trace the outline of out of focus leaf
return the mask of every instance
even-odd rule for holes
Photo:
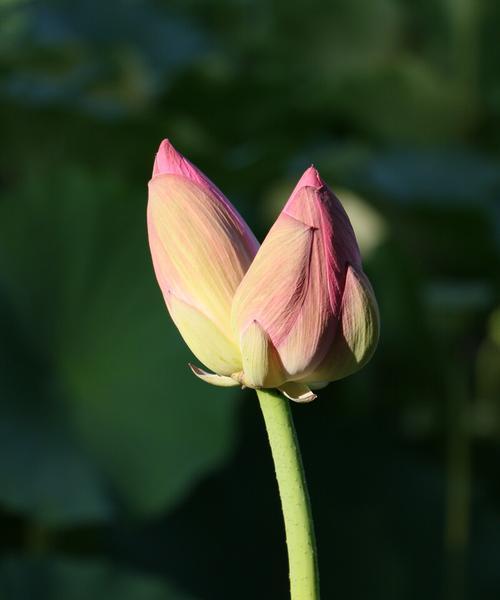
[[[0,422],[1,451],[0,456],[0,504],[13,512],[19,512],[46,524],[61,526],[76,522],[90,522],[108,520],[113,514],[113,510],[103,482],[99,476],[95,466],[76,446],[72,439],[47,422],[29,423],[26,418],[9,418],[2,414]]]
[[[204,473],[224,458],[232,445],[235,395],[205,386],[192,377],[186,365],[190,357],[168,317],[151,268],[145,233],[145,189],[131,191],[114,179],[71,170],[63,176],[31,178],[15,195],[4,196],[0,205],[0,274],[5,297],[16,310],[14,317],[29,354],[35,356],[40,370],[40,387],[35,398],[59,414],[66,433],[93,458],[99,470],[105,473],[121,504],[133,511],[156,511],[168,508]],[[47,483],[44,499],[30,496],[31,508],[54,494],[53,505],[61,504],[60,489]],[[34,366],[25,359],[23,377],[29,379]],[[28,452],[21,442],[15,448],[22,454]],[[28,501],[19,497],[20,508],[26,508]],[[61,460],[69,460],[61,448]]]
[[[463,205],[479,208],[485,207],[500,190],[500,172],[498,166],[492,160],[474,152],[459,150],[447,152],[430,151],[401,150],[378,155],[367,163],[361,177],[365,184],[387,199],[403,203],[410,206],[415,203],[444,206],[454,210]]]
[[[410,56],[402,55],[400,51],[395,59],[394,54],[387,57],[383,63],[373,66],[364,64],[364,68],[347,76],[338,91],[336,102],[345,117],[374,136],[394,142],[420,142],[424,140],[438,142],[455,138],[457,131],[466,126],[470,118],[467,102],[441,74],[427,63]]]
[[[192,596],[187,595],[165,580],[127,571],[106,560],[80,560],[57,557],[29,558],[12,556],[4,559],[0,564],[0,597],[7,599],[14,598],[18,600],[171,600],[195,600]]]
[[[98,467],[80,447],[64,426],[64,419],[57,402],[59,393],[58,382],[47,379],[48,369],[43,356],[33,352],[25,338],[25,331],[5,302],[0,302],[0,318],[2,325],[0,344],[0,505],[12,513],[20,513],[34,520],[53,526],[69,525],[75,522],[92,522],[108,520],[113,514],[113,506]],[[0,300],[6,299],[0,293]]]
[[[173,75],[190,64],[210,47],[207,36],[193,23],[149,3],[124,2],[113,0],[104,4],[97,0],[69,3],[53,0],[42,3],[26,3],[0,8],[0,47],[4,49],[3,60],[6,67],[0,82],[0,92],[26,103],[49,105],[66,105],[100,116],[120,116],[142,108],[169,85]]]

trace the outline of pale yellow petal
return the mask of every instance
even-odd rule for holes
[[[257,321],[252,321],[242,335],[240,345],[242,357],[243,371],[243,378],[245,385],[255,388],[270,387],[277,387],[285,379],[278,355],[268,335]]]
[[[312,392],[308,386],[302,383],[296,382],[289,382],[277,388],[288,398],[296,402],[303,403],[307,403],[313,401],[317,396]]]
[[[186,343],[194,354],[203,364],[216,373],[222,375],[228,375],[241,370],[241,355],[238,346],[223,333],[212,321],[196,308],[170,293],[167,300],[167,305],[172,318]]]
[[[231,205],[212,194],[210,189],[179,175],[167,174],[154,176],[149,185],[148,228],[155,271],[165,297],[171,291],[201,311],[212,320],[226,337],[231,338],[230,318],[231,306],[234,294],[254,256],[257,246],[247,226]]]
[[[379,331],[379,312],[372,287],[364,273],[358,273],[350,266],[347,272],[342,304],[342,333],[349,348],[358,366],[363,366],[371,357],[378,343]]]
[[[222,387],[232,387],[242,385],[237,381],[229,377],[215,374],[207,372],[193,364],[189,363],[189,366],[194,375],[205,382],[215,386]]]

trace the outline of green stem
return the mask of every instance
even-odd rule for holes
[[[268,435],[275,467],[281,501],[285,527],[289,562],[290,590],[292,600],[319,600],[319,581],[314,530],[309,498],[300,452],[292,417],[289,401],[280,394],[272,390],[258,390],[257,392]]]

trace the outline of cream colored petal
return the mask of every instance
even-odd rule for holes
[[[167,305],[172,318],[186,343],[197,358],[207,367],[219,375],[228,375],[241,370],[241,356],[238,346],[223,333],[212,321],[196,308],[183,301],[174,294],[170,293],[167,300]]]
[[[240,344],[244,374],[243,378],[245,385],[255,388],[270,387],[276,387],[285,379],[278,355],[268,335],[257,321],[252,321],[242,335]]]
[[[288,382],[278,388],[280,392],[284,394],[288,398],[296,402],[303,403],[307,403],[313,401],[317,397],[310,389],[307,385],[301,383],[295,382]]]
[[[237,381],[231,378],[232,377],[223,376],[207,372],[193,364],[189,363],[189,366],[194,375],[205,382],[215,386],[222,387],[229,387],[240,386],[241,384]]]
[[[212,320],[226,337],[231,338],[230,315],[233,296],[252,260],[257,248],[256,243],[249,229],[230,204],[215,196],[207,186],[203,187],[198,183],[176,174],[163,174],[153,177],[149,185],[148,226],[150,245],[156,274],[165,298],[169,291],[196,307]]]
[[[342,304],[342,326],[341,331],[350,350],[357,364],[360,368],[371,358],[378,342],[379,334],[379,314],[378,307],[372,287],[364,273],[358,273],[350,266],[347,272]]]

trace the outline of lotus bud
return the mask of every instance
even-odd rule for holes
[[[155,273],[170,315],[193,354],[216,374],[210,375],[196,368],[196,374],[218,385],[239,385],[238,381],[227,376],[242,370],[242,356],[229,323],[233,297],[258,248],[258,243],[253,234],[236,210],[213,183],[198,169],[175,150],[168,140],[163,140],[155,159],[152,178],[150,182],[147,215],[148,235]]]
[[[200,171],[176,151],[168,141],[163,141],[157,154],[149,187],[148,230],[154,269],[170,315],[192,352],[213,374],[191,365],[194,374],[209,383],[221,386],[241,385],[256,388],[279,388],[287,397],[302,402],[316,398],[312,390],[354,372],[369,360],[377,344],[379,325],[378,307],[371,286],[363,272],[360,254],[353,230],[343,207],[312,167],[305,172],[260,248],[249,227],[216,186]]]
[[[253,387],[277,387],[294,400],[309,401],[316,396],[310,391],[356,371],[370,359],[378,340],[379,320],[377,304],[371,287],[362,269],[360,253],[351,224],[340,202],[324,183],[315,168],[311,167],[304,174],[260,248],[237,290],[232,304],[232,324],[234,336],[240,340],[243,369],[239,377],[244,384]]]

